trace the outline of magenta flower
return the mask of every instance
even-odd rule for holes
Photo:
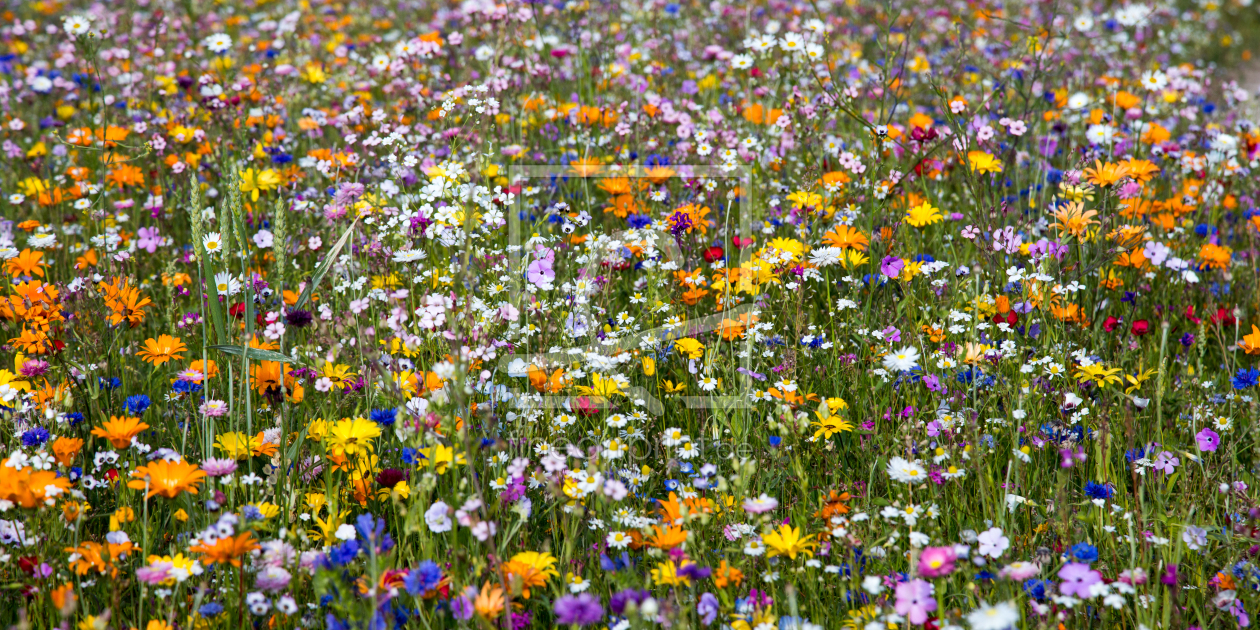
[[[901,258],[894,256],[888,256],[881,261],[880,269],[882,274],[889,278],[895,278],[899,276],[904,266],[904,262]]]
[[[922,553],[919,560],[919,572],[926,577],[932,578],[945,576],[953,572],[955,568],[956,554],[952,547],[927,547]]]
[[[928,613],[937,610],[937,603],[933,596],[933,584],[918,578],[898,584],[895,592],[896,596],[895,609],[897,614],[905,616],[912,624],[921,625],[928,619]]]
[[[1075,596],[1084,599],[1092,598],[1091,587],[1102,580],[1101,574],[1097,570],[1092,570],[1088,564],[1080,563],[1068,563],[1058,572],[1058,576],[1062,581],[1059,586],[1060,595]]]
[[[1061,465],[1062,468],[1070,468],[1077,462],[1084,463],[1087,459],[1087,455],[1083,447],[1078,447],[1076,452],[1073,452],[1071,448],[1065,448],[1060,450],[1060,454],[1062,458]]]
[[[1220,435],[1209,428],[1205,428],[1195,435],[1198,446],[1199,452],[1214,452],[1218,449],[1220,441]]]

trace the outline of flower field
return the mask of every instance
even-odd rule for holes
[[[1260,134],[1241,75],[1258,9],[1238,0],[1150,4],[954,1],[688,3],[268,1],[10,3],[0,22],[0,441],[0,624],[25,630],[572,628],[895,629],[1247,628],[1260,605],[1260,185]]]

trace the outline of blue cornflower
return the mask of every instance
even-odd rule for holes
[[[37,427],[28,430],[21,435],[23,445],[29,448],[37,447],[44,444],[50,437],[50,432],[46,429],[41,427]]]
[[[67,414],[65,416],[71,427],[74,427],[83,422],[84,418],[83,414],[79,412],[72,412]]]
[[[1232,380],[1233,387],[1238,390],[1250,388],[1260,383],[1260,369],[1254,368],[1241,368],[1237,373]]]
[[[1102,484],[1092,481],[1085,483],[1084,492],[1088,497],[1095,499],[1109,499],[1114,495],[1114,490],[1110,484]]]
[[[198,610],[198,614],[203,617],[210,618],[221,614],[224,610],[224,606],[216,602],[212,602],[202,605]]]
[[[124,408],[132,415],[138,416],[144,413],[151,405],[151,401],[148,395],[140,394],[127,397],[124,403]]]
[[[653,220],[650,216],[639,214],[632,214],[627,217],[627,221],[630,228],[635,229],[641,229],[646,227],[651,224]]]
[[[370,414],[370,419],[374,422],[382,426],[391,426],[396,422],[397,410],[393,408],[388,409],[373,409]]]
[[[401,452],[401,458],[404,463],[411,465],[415,465],[419,463],[419,458],[417,455],[417,450],[409,447],[404,447]]]
[[[341,545],[333,548],[328,555],[329,560],[336,566],[343,566],[354,560],[357,556],[360,550],[360,545],[357,540],[349,540]]]
[[[187,394],[199,392],[203,389],[202,384],[198,382],[177,380],[173,385],[172,388],[175,393]]]
[[[1023,590],[1031,597],[1038,600],[1043,600],[1046,596],[1047,588],[1052,585],[1048,580],[1036,579],[1029,579],[1024,582],[1023,586]]]
[[[1077,543],[1069,549],[1069,556],[1081,562],[1092,563],[1098,559],[1098,551],[1096,547],[1087,543]]]
[[[440,567],[432,561],[426,560],[410,572],[405,580],[405,586],[408,593],[414,597],[435,589],[442,579],[442,573]]]

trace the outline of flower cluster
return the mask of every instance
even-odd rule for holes
[[[0,574],[6,586],[0,620],[15,627],[103,630],[499,627],[811,629],[1080,627],[1245,628],[1260,602],[1256,424],[1260,417],[1260,127],[1248,119],[1249,92],[1220,68],[1251,58],[1238,44],[1259,22],[1250,2],[835,2],[601,4],[585,2],[136,2],[73,8],[51,1],[11,7],[0,30],[0,147],[7,159],[0,181]]]

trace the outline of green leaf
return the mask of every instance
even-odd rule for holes
[[[309,301],[313,291],[330,268],[351,235],[357,224],[357,217],[329,251],[326,257],[317,267],[311,280],[303,290],[293,308],[300,309]]]
[[[205,252],[200,252],[199,256],[203,262],[203,274],[208,296],[207,300],[211,316],[211,322],[216,338],[221,344],[227,342],[225,320],[223,310],[220,304],[214,278],[214,268]]]
[[[297,359],[278,352],[249,347],[244,349],[242,346],[230,345],[210,345],[209,348],[216,350],[235,356],[245,356],[252,360],[267,361],[286,363],[296,363]]]

